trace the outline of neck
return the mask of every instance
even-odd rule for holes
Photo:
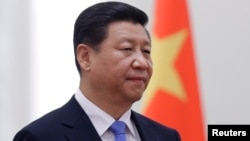
[[[132,107],[132,103],[130,102],[126,102],[125,100],[121,100],[115,99],[114,98],[110,93],[102,91],[97,91],[93,89],[87,84],[80,83],[80,89],[86,98],[93,103],[98,107],[107,113],[111,116],[116,120],[117,120],[126,112]]]

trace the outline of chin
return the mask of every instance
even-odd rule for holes
[[[142,98],[142,94],[134,94],[129,96],[130,101],[134,103],[134,102],[138,101]]]

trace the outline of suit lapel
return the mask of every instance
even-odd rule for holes
[[[65,137],[66,137],[68,141],[81,141],[85,140],[96,141],[101,141],[101,139],[86,113],[84,111],[77,102],[73,96],[69,102],[65,105],[62,108],[63,112],[62,113],[62,123],[63,129],[65,133]],[[139,133],[140,137],[142,141],[151,141],[157,139],[157,135],[153,132],[151,131],[154,131],[153,127],[147,122],[146,118],[139,114],[133,111],[132,112],[131,117],[134,122]]]
[[[97,141],[101,141],[101,139],[98,134],[96,130],[92,124],[88,116],[87,115],[77,102],[73,96],[69,102],[63,107],[62,124],[64,126],[64,130],[66,138],[70,141],[81,141],[86,140]]]
[[[158,138],[157,137],[152,131],[153,131],[153,130],[151,126],[147,121],[146,123],[145,117],[143,117],[137,113],[133,111],[132,112],[131,117],[135,124],[140,136],[141,140],[142,141],[152,141]]]

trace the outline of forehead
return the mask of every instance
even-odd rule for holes
[[[138,23],[134,23],[129,21],[119,21],[117,22],[113,22],[108,25],[107,32],[107,38],[118,39],[118,38],[120,39],[139,40],[143,40],[149,42],[150,42],[150,39],[148,34],[146,30],[142,25]]]

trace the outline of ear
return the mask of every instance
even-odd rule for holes
[[[77,51],[76,53],[78,62],[80,66],[83,71],[89,71],[90,69],[90,55],[91,49],[88,45],[84,44],[79,44],[77,47]]]

